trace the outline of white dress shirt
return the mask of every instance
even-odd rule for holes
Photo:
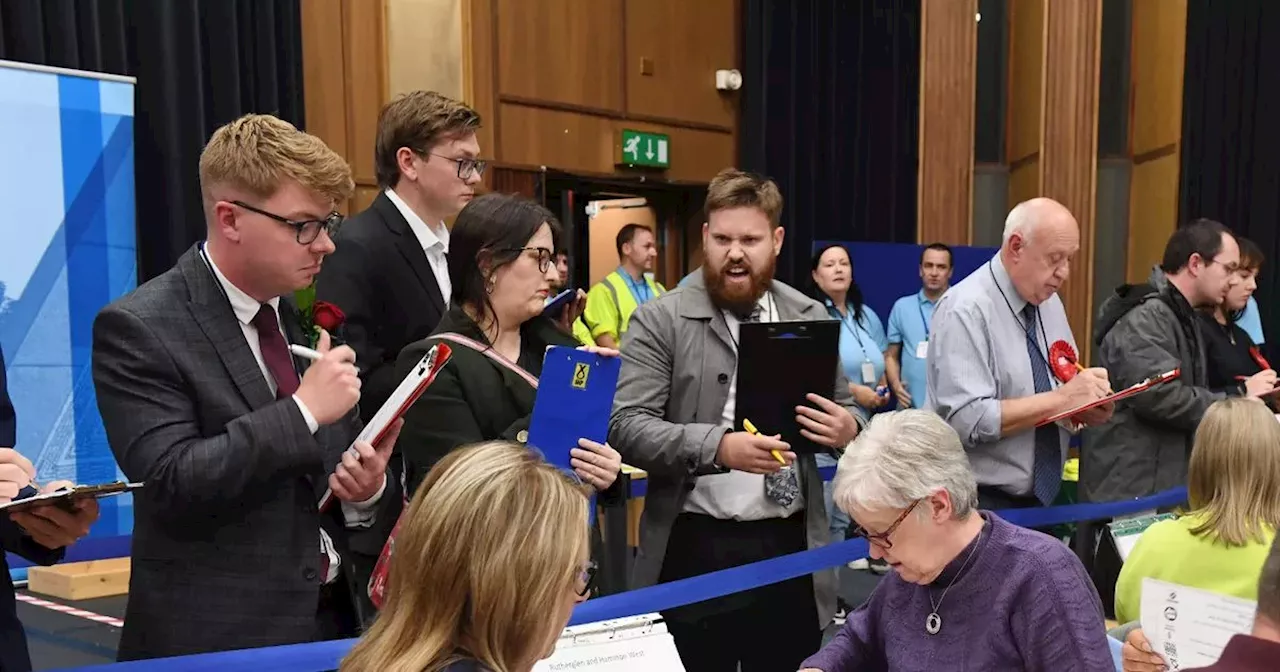
[[[732,470],[727,473],[699,476],[684,505],[684,512],[706,515],[723,520],[749,521],[788,517],[804,508],[804,491],[801,487],[791,506],[784,506],[772,500],[765,494],[764,475]],[[730,380],[727,399],[721,416],[721,425],[733,431],[736,412],[736,369]],[[777,322],[779,318],[770,293],[766,292],[759,302],[761,309],[760,322]],[[721,311],[734,343],[738,340],[740,321],[730,311]]]
[[[262,354],[258,332],[252,321],[263,305],[234,285],[224,276],[211,257],[202,249],[203,255],[225,293],[236,316],[249,347],[261,370],[272,395],[276,395],[278,387],[277,383],[267,367]],[[347,527],[367,527],[373,524],[376,507],[385,490],[386,480],[384,475],[383,484],[375,495],[368,500],[358,503],[340,502]],[[328,574],[323,582],[327,584],[335,581],[341,568],[338,554],[327,532],[321,527],[320,532],[321,551],[329,557]],[[303,402],[295,394],[292,398],[297,405],[311,433],[318,431],[318,422]],[[274,297],[267,302],[276,313],[277,325],[281,325],[279,311],[279,297]],[[288,341],[282,326],[280,326],[282,336]]]
[[[449,305],[451,297],[451,284],[448,270],[447,257],[449,241],[449,231],[442,220],[433,229],[413,211],[393,189],[386,189],[386,195],[408,223],[423,249],[436,280],[446,307]]]

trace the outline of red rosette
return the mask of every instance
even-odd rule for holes
[[[1078,372],[1076,353],[1070,344],[1063,340],[1058,340],[1053,343],[1049,349],[1049,363],[1054,376],[1064,383],[1070,381]]]

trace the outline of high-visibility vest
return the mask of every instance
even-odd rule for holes
[[[615,270],[589,291],[587,309],[583,316],[594,338],[599,332],[601,319],[597,311],[592,311],[592,295],[596,295],[599,302],[601,292],[607,293],[607,301],[610,301],[614,310],[613,323],[609,325],[621,340],[622,335],[626,330],[631,316],[639,305],[631,291],[629,284],[622,276],[620,272]],[[665,292],[665,288],[654,280],[651,275],[645,273],[645,282],[654,298]]]

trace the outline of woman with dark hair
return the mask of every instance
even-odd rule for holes
[[[581,311],[583,296],[556,322],[541,313],[558,274],[553,261],[560,239],[560,224],[548,209],[518,196],[489,194],[475,198],[459,214],[451,233],[448,267],[453,289],[451,307],[430,337],[406,346],[397,360],[398,375],[404,377],[432,346],[444,340],[454,354],[406,416],[398,444],[406,465],[407,493],[413,493],[435,463],[459,446],[496,439],[525,442],[536,395],[536,382],[541,373],[545,351],[551,346],[579,347],[569,327]],[[572,453],[572,464],[580,478],[600,492],[615,482],[621,463],[620,454],[609,446],[582,439]],[[618,352],[590,346],[591,351],[615,357]]]
[[[1222,304],[1200,312],[1201,327],[1204,334],[1207,369],[1207,381],[1211,389],[1233,396],[1246,395],[1243,379],[1271,368],[1250,336],[1237,323],[1257,285],[1256,279],[1265,258],[1256,244],[1246,238],[1237,238],[1240,262],[1237,274],[1240,281],[1229,290]]]
[[[887,338],[881,321],[874,311],[863,303],[862,295],[853,277],[851,259],[848,252],[842,245],[832,244],[821,249],[813,257],[811,270],[816,299],[824,303],[832,317],[841,321],[840,358],[854,401],[870,415],[886,404],[888,397],[885,380],[884,351],[888,348]]]

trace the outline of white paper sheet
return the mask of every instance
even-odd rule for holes
[[[563,632],[551,657],[536,664],[532,672],[686,672],[671,637],[658,613],[570,627]]]
[[[1141,627],[1153,649],[1164,657],[1171,671],[1210,665],[1217,661],[1230,638],[1236,634],[1246,634],[1251,631],[1256,610],[1256,602],[1218,594],[1149,578],[1143,578],[1141,605]]]

